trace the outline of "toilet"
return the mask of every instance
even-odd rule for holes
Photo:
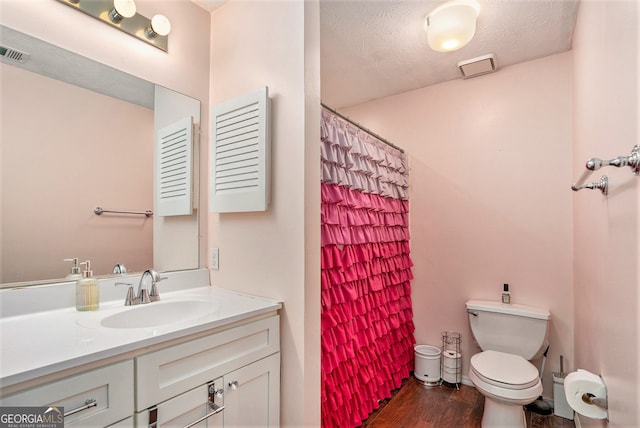
[[[485,398],[482,427],[526,427],[523,406],[533,402],[542,394],[542,385],[537,368],[530,361],[541,356],[547,344],[548,328],[550,314],[548,310],[517,304],[504,304],[500,302],[470,300],[465,303],[472,333],[482,352],[472,356],[470,361],[469,378],[477,389]]]

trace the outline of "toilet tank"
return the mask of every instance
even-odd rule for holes
[[[466,306],[472,333],[475,339],[482,350],[494,350],[519,355],[527,360],[531,360],[540,356],[546,346],[550,314],[548,310],[517,304],[504,304],[500,302],[471,300],[466,302]]]

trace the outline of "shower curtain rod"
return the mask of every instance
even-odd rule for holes
[[[361,130],[374,137],[389,146],[397,150],[402,153],[404,153],[404,150],[385,139],[372,131],[356,122],[344,115],[338,112],[336,109],[332,108],[321,102],[321,106],[326,109],[330,111],[344,120],[355,126]]]

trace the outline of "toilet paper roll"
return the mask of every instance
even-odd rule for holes
[[[606,400],[606,386],[600,377],[586,370],[579,369],[567,375],[564,381],[564,388],[567,401],[571,408],[580,414],[595,419],[603,419],[607,418],[607,409],[596,405],[588,403],[588,397],[592,397]]]
[[[456,359],[461,358],[461,354],[452,350],[444,350],[442,353],[443,357],[445,358],[452,359]]]
[[[442,353],[443,357],[443,366],[447,368],[458,369],[456,368],[461,368],[462,364],[461,358],[461,354],[454,351],[446,350]]]

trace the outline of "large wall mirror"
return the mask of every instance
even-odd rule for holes
[[[63,259],[90,260],[95,275],[110,275],[116,264],[123,264],[131,274],[153,267],[162,271],[198,268],[198,208],[192,215],[168,217],[110,213],[96,215],[94,209],[141,212],[154,209],[154,132],[175,120],[192,115],[195,124],[200,124],[200,101],[109,67],[6,27],[0,27],[0,84],[1,119],[0,158],[0,285],[11,286],[57,282],[71,272],[71,264]]]

